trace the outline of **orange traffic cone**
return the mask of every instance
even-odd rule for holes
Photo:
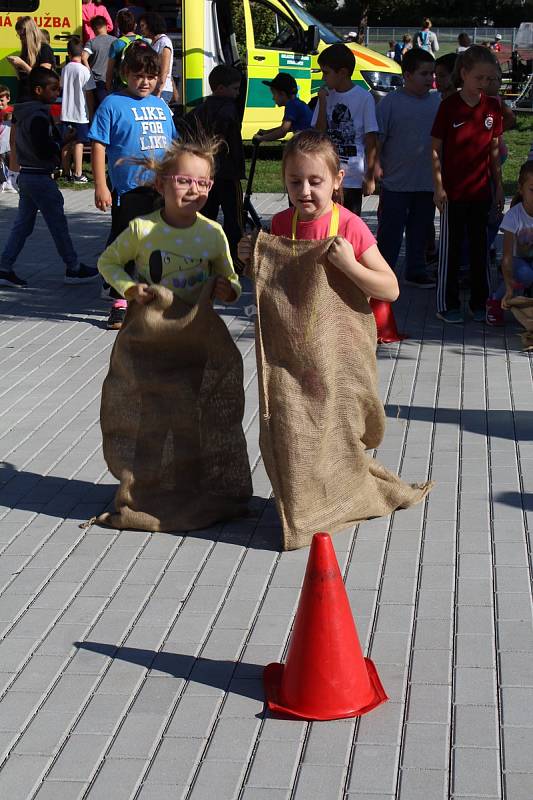
[[[326,533],[316,533],[313,538],[305,577],[287,657],[285,664],[271,663],[264,669],[263,680],[269,709],[289,717],[308,720],[329,720],[358,716],[368,712],[388,699],[372,661],[363,657],[352,613],[330,536]]]
[[[392,308],[390,303],[370,298],[370,304],[375,318],[377,329],[377,337],[379,343],[390,343],[400,341],[407,338],[406,334],[402,334],[398,332]]]

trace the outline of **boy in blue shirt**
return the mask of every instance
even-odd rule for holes
[[[158,54],[145,42],[133,42],[126,50],[123,63],[123,76],[127,83],[123,91],[107,96],[97,109],[87,137],[92,141],[92,162],[95,185],[95,206],[104,212],[111,207],[111,230],[107,243],[111,244],[135,217],[146,215],[154,211],[159,201],[159,196],[156,190],[145,185],[151,176],[129,160],[147,155],[163,156],[176,134],[171,112],[168,106],[162,99],[152,95],[159,74],[160,64]],[[108,295],[114,301],[107,324],[108,329],[120,329],[127,309],[127,303],[111,288]],[[107,157],[110,188],[106,178],[105,162]]]
[[[284,138],[289,132],[293,133],[311,128],[312,111],[309,106],[297,97],[298,88],[295,78],[287,73],[280,73],[271,81],[262,82],[271,89],[273,99],[276,105],[286,107],[281,125],[271,129],[260,129],[253,138],[257,141],[272,141]]]

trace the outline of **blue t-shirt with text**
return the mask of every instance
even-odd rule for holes
[[[142,98],[132,96],[128,93],[122,92],[107,96],[95,112],[88,135],[90,139],[101,143],[106,146],[109,176],[112,187],[119,196],[137,187],[150,178],[150,173],[136,165],[128,162],[128,158],[141,158],[145,156],[161,158],[177,134],[168,104],[159,98],[152,95]],[[121,157],[127,160],[122,163],[116,164]]]
[[[311,122],[313,113],[307,104],[298,98],[292,98],[287,102],[283,119],[285,121],[290,121],[292,124],[291,131],[294,132],[305,130],[311,127]]]

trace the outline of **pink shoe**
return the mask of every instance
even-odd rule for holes
[[[492,299],[488,299],[486,302],[486,323],[491,326],[504,326],[504,314],[502,309],[500,300]]]
[[[106,326],[108,330],[120,330],[125,319],[127,308],[127,301],[120,299],[114,301],[110,311]]]

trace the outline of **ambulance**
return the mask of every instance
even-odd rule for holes
[[[243,71],[243,136],[248,139],[260,128],[274,127],[280,120],[280,110],[274,106],[270,90],[264,83],[281,71],[293,74],[299,86],[299,97],[306,102],[316,95],[322,83],[317,57],[321,50],[333,43],[342,41],[341,37],[307,12],[299,0],[152,0],[145,5],[165,17],[174,48],[173,74],[185,109],[191,108],[209,93],[208,75],[216,64],[227,63],[236,66]],[[14,30],[18,17],[28,15],[34,18],[39,28],[49,33],[52,46],[60,62],[64,62],[68,37],[81,32],[81,0],[0,0],[0,83],[8,84],[15,93],[16,76],[6,57],[20,52],[20,42]],[[349,43],[356,57],[355,82],[372,92],[378,98],[398,85],[401,79],[400,68],[395,62],[362,46]]]

